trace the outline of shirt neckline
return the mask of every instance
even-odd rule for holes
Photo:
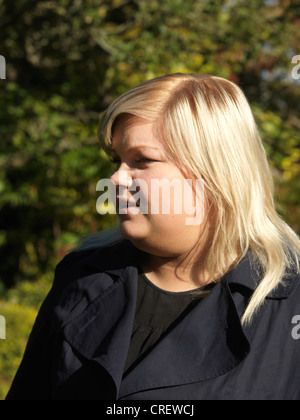
[[[164,294],[170,296],[189,296],[195,294],[195,293],[210,290],[214,287],[215,283],[211,283],[207,285],[194,289],[186,291],[178,292],[174,292],[165,290],[160,288],[150,281],[146,274],[141,271],[140,270],[139,275],[148,286],[162,294]]]

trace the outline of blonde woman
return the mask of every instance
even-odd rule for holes
[[[94,236],[65,258],[57,267],[54,285],[41,310],[31,335],[25,355],[7,398],[14,399],[205,400],[300,400],[300,291],[299,264],[300,242],[296,235],[276,213],[273,198],[273,184],[266,156],[249,104],[238,86],[222,78],[206,75],[175,74],[152,80],[122,95],[105,112],[99,126],[100,144],[117,166],[110,180],[116,191],[116,208],[119,214],[120,224],[117,234]],[[179,212],[175,204],[179,190],[172,188],[175,180],[183,190],[191,189],[193,201]],[[162,211],[166,195],[160,187],[151,195],[154,182],[169,181],[169,211]],[[202,196],[202,218],[199,223],[186,223],[196,211],[197,196]],[[200,179],[203,184],[202,195],[197,183]],[[181,193],[179,201],[187,201]]]

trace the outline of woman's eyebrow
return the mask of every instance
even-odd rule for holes
[[[127,149],[124,149],[123,152],[128,153],[137,150],[146,150],[144,149],[150,150],[148,149],[156,150],[162,152],[162,149],[160,148],[155,147],[146,145],[145,146],[141,145],[143,146],[134,146]],[[115,148],[111,148],[112,153],[117,154],[118,154],[118,152]]]

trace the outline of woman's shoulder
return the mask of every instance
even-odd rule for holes
[[[82,277],[86,277],[94,274],[113,270],[115,271],[122,270],[130,265],[138,263],[141,253],[138,249],[134,247],[130,241],[124,239],[114,244],[105,246],[105,245],[90,247],[86,249],[79,248],[72,251],[63,258],[56,267],[55,275],[66,277],[73,281]]]
[[[80,314],[90,303],[100,295],[111,287],[121,276],[122,271],[126,268],[138,264],[138,255],[139,251],[129,242],[124,240],[117,244],[110,246],[104,246],[71,252],[63,258],[56,268],[54,280],[51,290],[46,299],[42,308],[42,313],[53,313],[53,324],[56,325],[55,329],[60,328],[69,320]]]

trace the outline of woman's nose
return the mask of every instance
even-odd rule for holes
[[[132,184],[133,182],[130,170],[125,170],[125,169],[124,165],[121,165],[119,169],[114,172],[110,179],[114,184],[117,187],[123,187],[128,188],[133,185]]]

